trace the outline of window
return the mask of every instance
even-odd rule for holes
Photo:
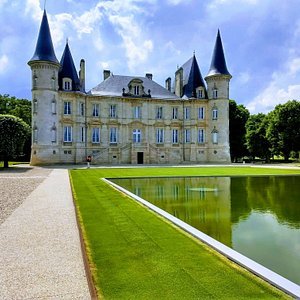
[[[217,99],[218,97],[218,91],[215,87],[215,89],[213,89],[213,99]]]
[[[212,140],[213,144],[217,144],[218,142],[218,131],[213,131],[212,134]]]
[[[175,119],[177,120],[178,118],[178,107],[173,107],[172,112],[172,119],[176,120]]]
[[[160,144],[164,142],[164,130],[162,128],[158,128],[156,131],[156,143]]]
[[[198,92],[198,98],[201,98],[199,99],[203,98],[203,96],[204,94],[202,89],[199,89]]]
[[[133,143],[140,143],[141,141],[141,130],[139,129],[134,129],[133,132]]]
[[[156,118],[158,119],[162,119],[163,117],[163,107],[157,107],[156,110]]]
[[[72,90],[72,80],[68,78],[63,78],[63,90],[68,91]]]
[[[190,143],[191,142],[191,138],[190,129],[185,129],[184,134],[185,136],[184,137],[185,143]]]
[[[65,126],[64,129],[64,142],[72,142],[72,127],[70,126]]]
[[[79,114],[80,116],[84,116],[84,102],[80,102],[79,105]]]
[[[218,110],[215,106],[212,111],[212,118],[213,120],[217,120],[218,118]]]
[[[85,143],[85,127],[81,126],[80,128],[79,137],[79,142],[83,143],[84,141]]]
[[[92,128],[92,143],[100,143],[100,128]]]
[[[51,103],[51,106],[52,114],[56,114],[56,100],[54,97]]]
[[[203,107],[199,107],[198,110],[198,119],[203,120],[205,119],[205,108]]]
[[[56,143],[56,127],[54,122],[53,125],[51,129],[51,142]]]
[[[93,104],[93,108],[92,115],[94,117],[98,117],[99,115],[99,104]]]
[[[38,129],[36,125],[36,123],[33,128],[33,142],[36,143],[37,143],[38,139]]]
[[[178,131],[178,129],[173,129],[172,132],[172,143],[174,144],[178,144],[179,140]]]
[[[38,102],[37,99],[34,99],[33,102],[33,113],[37,113]]]
[[[198,143],[204,143],[205,141],[205,133],[204,129],[200,128],[199,130],[198,128]]]
[[[191,108],[189,107],[185,107],[184,110],[184,118],[187,119],[185,120],[190,119],[191,115],[190,116]]]
[[[71,115],[71,102],[64,102],[64,115]]]
[[[110,143],[117,143],[117,129],[116,127],[112,127],[111,129],[110,127]]]
[[[117,106],[115,105],[110,105],[110,118],[116,118],[117,116]]]
[[[140,86],[134,86],[133,93],[134,91],[134,95],[140,95]]]
[[[133,108],[134,118],[136,119],[140,119],[141,117],[141,107],[140,106],[136,106]]]

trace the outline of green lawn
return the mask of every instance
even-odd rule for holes
[[[214,167],[192,168],[154,168],[102,169],[70,170],[75,201],[84,235],[94,281],[99,295],[107,299],[244,299],[248,298],[259,299],[287,298],[287,296],[238,266],[223,257],[200,242],[192,238],[128,197],[123,195],[102,181],[101,177],[156,176],[226,175],[300,174],[300,170],[289,170],[242,167],[238,168],[228,167]]]

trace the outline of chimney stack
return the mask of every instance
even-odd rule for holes
[[[110,70],[103,70],[103,77],[105,81],[111,74]]]
[[[171,79],[169,76],[165,81],[165,87],[167,90],[171,92]]]
[[[153,76],[151,73],[146,73],[145,77],[146,77],[151,80],[152,80]]]
[[[84,92],[85,90],[85,60],[83,59],[81,59],[80,64],[79,78],[80,80],[80,90]]]

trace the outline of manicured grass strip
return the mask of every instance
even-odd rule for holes
[[[70,171],[75,201],[83,227],[90,257],[95,283],[99,293],[106,299],[251,299],[289,298],[286,295],[221,256],[205,245],[195,240],[137,203],[133,200],[121,194],[100,180],[100,177],[111,176],[137,176],[136,169],[90,169],[88,170],[74,170]],[[149,169],[138,169],[139,174],[155,176],[166,174],[166,169]],[[168,172],[184,175],[173,167]]]
[[[249,175],[253,176],[268,175],[285,175],[300,174],[300,169],[278,169],[272,168],[250,167],[244,167],[239,167],[169,167],[155,168],[151,167],[143,168],[114,168],[98,169],[99,175],[101,177],[109,178],[124,177],[137,177],[160,176],[244,176]]]

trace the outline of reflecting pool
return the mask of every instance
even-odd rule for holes
[[[292,281],[300,285],[300,176],[271,176],[267,177],[195,177],[173,178],[153,178],[113,179],[112,181],[173,215],[228,246],[252,259]]]

